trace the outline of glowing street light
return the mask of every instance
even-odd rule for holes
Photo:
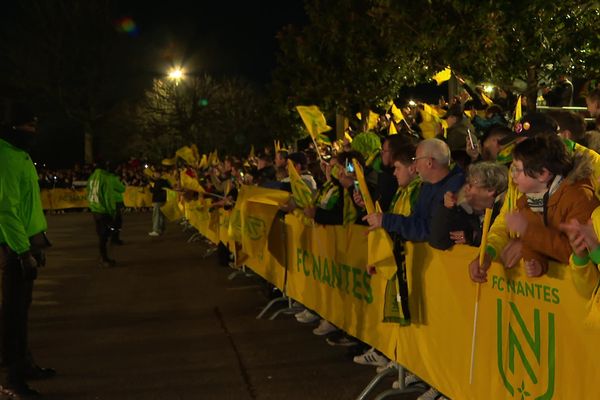
[[[180,67],[173,67],[168,73],[168,78],[176,82],[177,84],[184,76],[184,72],[182,68]]]
[[[409,100],[408,104],[410,105],[408,106],[414,107],[418,104],[413,100]]]

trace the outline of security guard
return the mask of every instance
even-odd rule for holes
[[[111,267],[116,265],[116,261],[108,256],[107,245],[108,241],[115,233],[118,228],[116,219],[117,215],[117,205],[125,190],[125,186],[111,171],[110,163],[106,162],[104,168],[97,168],[88,179],[87,190],[87,195],[89,206],[95,222],[96,230],[99,240],[99,247],[101,259],[101,266],[106,267]]]
[[[40,394],[28,386],[27,380],[49,378],[55,375],[55,371],[48,368],[42,368],[34,364],[28,346],[28,314],[32,299],[33,283],[37,276],[37,268],[45,265],[44,248],[50,245],[45,236],[47,225],[42,208],[37,172],[28,152],[35,136],[36,126],[36,118],[27,106],[16,102],[7,107],[6,117],[7,125],[2,127],[0,134],[0,267],[2,271],[2,288],[1,347],[2,361],[8,373],[1,389],[20,396],[30,396]]]

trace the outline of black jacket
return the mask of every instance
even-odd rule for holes
[[[164,179],[160,178],[155,183],[151,190],[152,196],[152,203],[162,203],[166,202],[167,198],[166,192],[163,188],[169,188],[171,187],[168,181]]]

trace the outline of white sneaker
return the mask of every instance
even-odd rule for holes
[[[397,365],[395,361],[391,360],[384,366],[380,366],[376,368],[376,371],[378,374],[386,370],[394,368],[397,368]]]
[[[437,400],[441,398],[442,396],[440,392],[436,389],[432,387],[429,387],[431,388],[416,399],[419,400]]]
[[[358,342],[345,335],[343,335],[337,338],[326,338],[326,343],[332,346],[351,347],[355,346],[359,344]]]
[[[154,236],[152,237],[160,236],[160,233],[153,231],[152,231],[148,233],[148,236]]]
[[[389,363],[389,359],[381,354],[377,353],[374,348],[372,348],[361,355],[353,357],[353,360],[355,363],[363,365],[368,365],[372,366],[381,367],[385,366]]]
[[[312,323],[317,321],[321,318],[319,316],[313,313],[306,309],[301,312],[297,313],[295,316],[298,322],[305,323]]]
[[[336,331],[339,329],[325,319],[321,319],[318,327],[313,330],[314,335],[323,336]]]

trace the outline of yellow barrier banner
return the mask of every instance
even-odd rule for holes
[[[43,189],[40,191],[43,210],[54,210],[74,208],[87,208],[89,205],[87,199],[86,188],[74,189],[55,188],[53,189]],[[125,206],[135,208],[148,207],[152,207],[152,195],[149,187],[127,186],[123,196]]]
[[[396,341],[395,330],[397,324],[383,323],[384,296],[387,280],[377,275],[371,276],[366,272],[367,260],[367,243],[366,228],[361,226],[325,226],[321,225],[307,226],[294,216],[288,215],[286,220],[289,261],[288,280],[286,291],[288,295],[310,308],[316,310],[321,316],[352,335],[372,345],[392,359],[395,357]]]
[[[42,208],[48,210],[55,210],[73,208],[88,208],[88,203],[85,189],[70,189],[57,188],[53,189],[41,190]]]
[[[242,244],[243,252],[252,257],[256,256],[260,257],[265,247],[268,235],[274,218],[278,211],[280,206],[288,202],[290,194],[284,191],[271,189],[262,188],[254,186],[242,186],[239,192],[235,207],[230,220],[230,236],[236,241]]]
[[[173,190],[165,188],[167,195],[167,199],[164,205],[160,208],[162,212],[169,221],[175,221],[180,219],[184,217],[185,213],[185,208],[181,200],[181,196],[180,192]]]
[[[213,243],[218,244],[220,240],[219,223],[219,214],[218,210],[211,210],[211,202],[204,199],[200,199],[186,203],[186,216],[190,224],[196,228],[199,232]]]
[[[600,356],[600,347],[597,342],[599,332],[584,324],[588,300],[575,291],[571,268],[552,263],[548,275],[538,278],[526,278],[523,268],[505,269],[500,264],[493,264],[486,284],[482,285],[480,301],[473,384],[469,385],[471,339],[476,285],[469,279],[467,266],[477,255],[477,248],[456,245],[451,251],[434,250],[425,244],[407,244],[407,264],[412,322],[409,326],[382,322],[385,296],[386,279],[378,273],[370,277],[364,270],[367,260],[365,228],[360,226],[306,226],[290,214],[286,217],[289,271],[287,293],[345,331],[372,345],[434,386],[452,399],[539,399],[600,398],[600,388],[595,384],[595,365]]]
[[[152,207],[152,194],[149,187],[127,186],[123,195],[124,203],[126,207],[138,208],[147,207]]]

